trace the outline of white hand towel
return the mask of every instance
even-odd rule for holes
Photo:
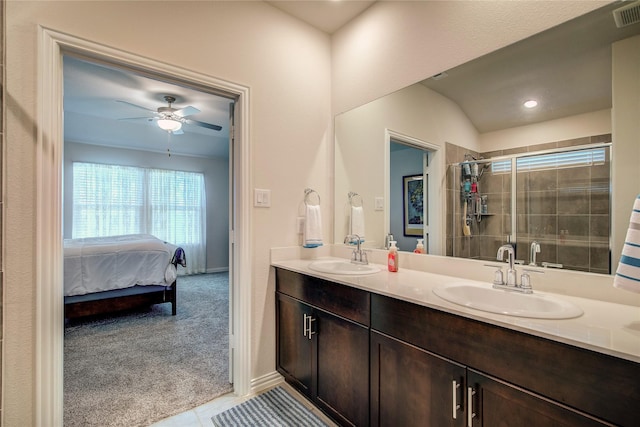
[[[350,218],[351,222],[350,226],[351,228],[350,234],[354,234],[359,236],[361,242],[365,242],[365,230],[364,211],[362,206],[357,207],[352,205],[351,210],[351,214]]]
[[[306,205],[305,214],[305,220],[303,240],[303,246],[306,248],[311,248],[318,247],[323,245],[322,236],[322,223],[320,205]]]
[[[630,291],[640,293],[640,194],[635,200],[631,215],[630,222],[617,271],[614,280],[614,287],[621,288]]]

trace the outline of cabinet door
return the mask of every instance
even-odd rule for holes
[[[469,369],[467,378],[468,384],[467,392],[469,401],[468,410],[469,421],[471,426],[500,427],[524,426],[531,427],[559,427],[563,426],[584,427],[612,425],[597,420],[591,417],[501,381],[488,377]]]
[[[465,426],[464,399],[464,387],[465,367],[427,352],[404,342],[372,331],[371,336],[371,426],[423,426],[427,427],[442,426]]]
[[[312,343],[305,331],[305,318],[312,315],[312,310],[309,306],[284,295],[277,293],[276,317],[277,323],[277,370],[285,377],[287,381],[310,398],[312,394]]]
[[[320,310],[314,310],[314,318],[313,327],[316,346],[315,350],[316,382],[316,400],[320,406],[342,425],[349,426],[369,426],[369,329],[359,324]]]

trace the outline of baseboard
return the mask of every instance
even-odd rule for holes
[[[228,267],[215,267],[213,268],[207,268],[206,271],[207,274],[210,273],[226,272],[230,270],[229,269]]]
[[[272,372],[251,380],[250,391],[251,394],[257,393],[259,392],[275,386],[284,381],[284,377],[276,371]]]

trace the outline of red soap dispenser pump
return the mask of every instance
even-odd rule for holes
[[[388,271],[393,272],[397,272],[398,270],[398,252],[396,244],[396,241],[390,241],[390,246],[388,254]]]

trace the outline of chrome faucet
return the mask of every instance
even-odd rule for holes
[[[504,261],[504,252],[507,252],[509,267],[507,271],[507,280],[505,284],[502,280],[502,272],[499,265],[494,277],[493,288],[519,292],[526,294],[530,294],[533,292],[529,273],[544,273],[540,271],[529,269],[524,269],[521,278],[521,284],[518,286],[517,279],[517,273],[514,267],[514,260],[515,254],[513,246],[509,244],[499,247],[497,254],[497,261]],[[535,255],[533,255],[532,262],[535,263]],[[534,254],[540,251],[533,251],[533,244],[532,246],[532,250]],[[533,243],[537,245],[537,241]]]
[[[513,246],[508,244],[502,246],[498,249],[497,256],[497,261],[504,261],[504,252],[507,251],[509,266],[507,273],[507,277],[506,286],[510,286],[514,287],[517,286],[517,280],[516,271],[514,267],[515,252]]]
[[[355,243],[357,247],[353,250],[352,255],[351,262],[357,264],[368,264],[367,252],[361,249],[361,239],[359,235],[355,234],[350,234],[345,237],[344,242],[346,245],[347,243],[351,244]]]
[[[529,265],[532,266],[536,266],[536,253],[540,253],[541,249],[539,244],[536,240],[531,243],[530,256],[530,260]]]
[[[389,233],[385,236],[384,249],[389,249],[390,247],[390,242],[394,240],[393,234]]]

